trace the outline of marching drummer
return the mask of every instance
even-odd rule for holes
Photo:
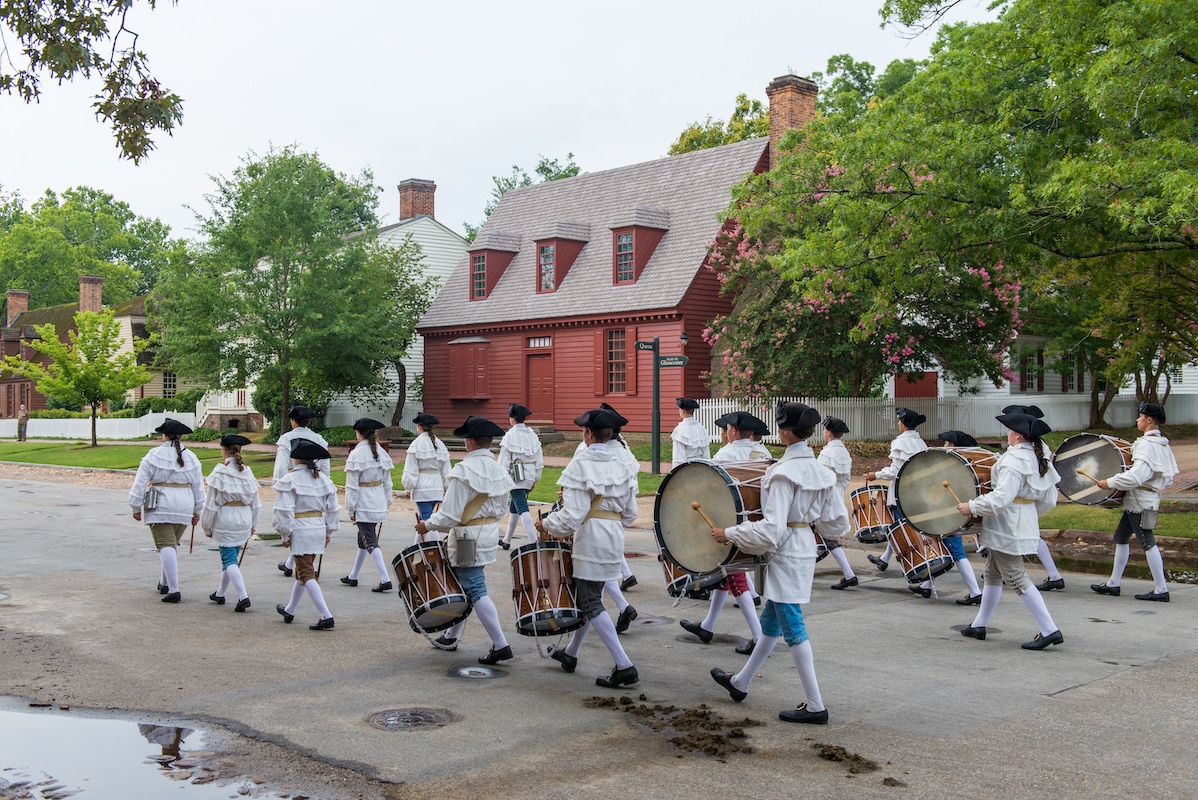
[[[1065,590],[1065,580],[1056,565],[1046,541],[1041,536],[1037,548],[1037,557],[1046,571],[1047,575],[1044,581],[1037,585],[1038,591]],[[1012,405],[1003,408],[1001,413],[1022,413],[1041,420],[1044,416],[1043,412],[1037,405]],[[1051,461],[1053,457],[1052,453],[1045,444],[1047,458]]]
[[[528,504],[528,495],[540,478],[543,470],[543,454],[539,435],[523,423],[532,412],[525,406],[513,403],[509,405],[509,416],[510,428],[503,436],[498,457],[499,466],[507,472],[515,485],[510,494],[509,511],[506,534],[498,545],[505,550],[509,550],[518,520],[522,524],[529,541],[534,542],[537,536]]]
[[[841,437],[851,431],[843,420],[826,415],[822,421],[824,445],[818,457],[818,463],[831,471],[836,477],[836,488],[843,498],[851,480],[852,458]],[[858,585],[859,581],[851,567],[838,539],[820,530],[821,536],[829,552],[842,570],[843,579],[829,588],[836,590],[842,590]]]
[[[1132,465],[1127,471],[1096,482],[1102,490],[1121,490],[1126,492],[1123,498],[1123,514],[1114,534],[1115,548],[1114,566],[1111,577],[1106,583],[1091,585],[1092,590],[1100,594],[1119,596],[1122,575],[1129,559],[1131,535],[1135,535],[1145,554],[1155,585],[1151,592],[1134,595],[1139,600],[1169,602],[1170,598],[1166,583],[1162,557],[1153,534],[1160,505],[1160,492],[1171,483],[1179,469],[1167,438],[1161,434],[1160,427],[1167,420],[1162,405],[1144,402],[1139,405],[1136,427],[1143,434],[1132,446]]]
[[[321,556],[339,525],[340,508],[335,487],[326,473],[320,469],[320,462],[328,462],[330,455],[325,447],[313,441],[297,438],[290,441],[290,455],[295,466],[274,484],[276,495],[272,521],[275,529],[280,533],[282,544],[289,549],[293,558],[295,579],[287,605],[277,604],[276,609],[286,624],[290,624],[304,595],[309,595],[320,616],[317,622],[309,626],[310,630],[321,631],[333,630],[335,624],[318,582],[317,557]]]
[[[388,515],[393,496],[392,473],[394,466],[388,452],[378,446],[377,431],[385,426],[382,422],[366,417],[354,421],[353,426],[358,442],[350,452],[344,467],[346,477],[345,486],[346,509],[352,522],[356,525],[358,549],[351,572],[340,579],[343,584],[356,587],[367,558],[371,559],[379,576],[379,584],[370,590],[375,593],[388,593],[393,587],[379,544],[379,532]]]
[[[987,634],[987,625],[998,604],[1005,583],[1013,588],[1037,622],[1039,631],[1033,639],[1020,645],[1023,649],[1038,650],[1063,643],[1063,635],[1052,618],[1041,595],[1026,572],[1022,558],[1035,552],[1039,535],[1039,516],[1055,506],[1060,476],[1048,460],[1042,438],[1052,430],[1041,420],[1025,414],[1002,414],[995,418],[1008,429],[1008,448],[996,461],[991,471],[991,491],[972,500],[958,504],[958,511],[966,517],[982,517],[980,540],[988,550],[981,604],[975,621],[961,630],[963,636],[984,640]]]
[[[319,415],[309,407],[294,404],[288,411],[289,430],[281,435],[276,442],[277,448],[272,477],[276,484],[293,468],[293,460],[290,455],[293,441],[302,439],[313,442],[327,450],[329,444],[321,435],[310,428],[311,420]],[[294,557],[289,554],[286,560],[277,564],[278,568],[285,577],[293,577]],[[328,458],[317,460],[318,469],[326,475],[330,474],[330,463]]]
[[[496,560],[499,537],[498,520],[503,514],[513,484],[509,476],[499,465],[490,451],[493,438],[504,435],[500,427],[484,417],[469,415],[453,435],[464,438],[467,454],[449,473],[444,502],[427,520],[419,520],[414,527],[420,537],[431,531],[448,531],[447,545],[451,568],[491,640],[491,648],[488,654],[478,658],[479,663],[491,665],[513,658],[513,653],[502,631],[496,606],[487,593],[484,568]],[[442,649],[455,650],[467,620],[463,619],[438,638],[437,643]]]
[[[416,504],[418,517],[426,521],[431,515],[436,504],[444,500],[445,484],[450,471],[451,462],[449,453],[444,443],[437,438],[435,428],[439,423],[439,419],[425,411],[413,418],[418,434],[406,451],[403,470],[401,476],[401,483],[411,500]],[[436,533],[429,538],[436,539]]]
[[[812,648],[800,605],[809,602],[817,550],[812,530],[813,524],[836,539],[849,532],[848,513],[832,473],[819,465],[806,442],[820,422],[820,413],[800,402],[780,403],[776,413],[781,443],[788,448],[781,459],[768,467],[761,485],[762,520],[712,530],[712,537],[719,543],[731,542],[750,554],[769,554],[770,560],[763,589],[766,600],[761,619],[763,635],[744,667],[734,675],[714,667],[710,674],[738,703],[746,697],[752,681],[781,637],[785,639],[800,676],[806,698],[796,709],[780,711],[779,718],[788,722],[826,724],[829,720],[816,677]]]
[[[699,402],[690,398],[676,398],[680,422],[671,433],[672,447],[672,467],[675,468],[691,461],[710,458],[710,435],[705,427],[694,417],[694,413],[699,407]]]
[[[620,562],[624,552],[624,527],[633,523],[637,516],[635,475],[619,459],[610,443],[614,430],[625,424],[622,417],[607,409],[598,408],[580,415],[574,422],[583,429],[584,449],[576,454],[557,481],[563,490],[563,503],[560,511],[537,521],[537,530],[557,538],[573,536],[572,557],[578,608],[587,621],[563,650],[551,649],[551,657],[559,662],[565,672],[575,672],[579,652],[589,632],[595,629],[615,662],[612,673],[596,678],[596,686],[616,688],[637,683],[640,676],[620,643],[616,627],[603,605],[604,583],[620,577]]]
[[[926,421],[926,417],[909,408],[900,407],[896,410],[896,422],[899,434],[891,443],[890,458],[891,464],[875,472],[866,472],[863,477],[866,481],[881,480],[888,481],[887,496],[887,504],[890,508],[895,523],[902,522],[904,518],[897,504],[897,495],[895,489],[895,480],[902,468],[910,458],[916,454],[928,450],[927,446],[916,429]],[[868,558],[880,571],[885,571],[894,552],[893,544],[889,542],[881,558],[869,553]]]
[[[742,597],[747,593],[751,599],[756,594],[750,576],[742,571],[728,575],[726,579],[711,590],[711,598],[706,618],[700,623],[682,619],[680,626],[697,637],[704,644],[710,643],[714,636],[715,628],[729,593],[738,599],[738,606],[750,629],[750,638],[748,642],[735,648],[739,654],[751,654],[763,631],[756,610],[756,602],[751,603]],[[753,445],[751,435],[754,430],[768,429],[766,423],[748,412],[738,411],[723,416],[716,424],[722,423],[727,432],[728,443],[715,454],[712,460],[719,462],[760,460],[752,455]]]
[[[967,556],[961,535],[941,536],[941,541],[948,550],[967,589],[967,595],[956,600],[957,605],[975,605],[980,603],[982,596],[974,570]],[[978,444],[975,438],[968,434],[958,430],[950,430],[937,434],[936,438],[942,441],[945,449],[965,448],[977,448]],[[910,586],[911,590],[930,598],[933,583],[929,580],[917,586]]]

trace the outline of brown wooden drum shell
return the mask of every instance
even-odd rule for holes
[[[521,547],[509,554],[513,574],[513,598],[515,606],[517,633],[527,636],[547,636],[570,632],[585,624],[585,619],[576,606],[570,547],[561,542],[535,542]]]
[[[939,538],[925,536],[905,522],[893,525],[890,536],[890,543],[909,583],[919,583],[942,574],[950,569],[954,562],[946,547]]]
[[[893,521],[890,509],[886,504],[886,487],[882,485],[868,485],[850,492],[850,498],[852,517],[857,540],[862,543],[880,543],[885,542]]]
[[[464,593],[450,566],[447,548],[443,541],[424,541],[405,549],[391,561],[399,583],[399,593],[408,610],[408,622],[415,632],[436,632],[446,630],[467,617],[472,609],[472,603]]]

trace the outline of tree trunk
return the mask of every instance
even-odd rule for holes
[[[402,417],[406,402],[406,388],[407,382],[406,369],[401,360],[397,360],[393,362],[397,373],[397,381],[399,394],[395,409],[392,416],[391,423],[392,427],[400,427],[402,423]]]
[[[93,403],[91,407],[91,445],[93,448],[98,447],[97,436],[97,416],[96,407]]]

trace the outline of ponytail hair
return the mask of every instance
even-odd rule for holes
[[[183,467],[185,463],[182,456],[182,449],[179,435],[174,434],[172,435],[168,435],[169,441],[173,443],[173,446],[176,452],[176,458],[178,466]]]
[[[1044,454],[1043,440],[1039,438],[1032,440],[1033,447],[1036,455],[1039,468],[1039,473],[1042,478],[1048,470],[1048,461]]]
[[[365,440],[369,443],[375,462],[379,461],[376,437],[376,430],[372,429],[364,433]]]
[[[308,459],[305,463],[306,465],[311,471],[314,477],[319,477],[319,471],[316,459]]]
[[[240,445],[234,445],[228,448],[227,448],[231,453],[237,468],[238,472],[240,472],[244,470],[243,458],[242,457]]]
[[[437,442],[437,438],[435,432],[435,428],[431,426],[427,428],[426,427],[425,432],[429,436],[431,444],[435,447]]]

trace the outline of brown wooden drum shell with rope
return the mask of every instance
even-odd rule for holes
[[[467,617],[472,609],[472,603],[464,593],[450,566],[447,547],[442,540],[421,542],[405,549],[391,561],[398,580],[400,595],[408,610],[408,621],[414,631],[428,633],[446,630]]]
[[[912,456],[901,468],[895,482],[896,502],[909,525],[922,534],[937,537],[955,535],[976,521],[960,514],[957,507],[959,502],[968,502],[991,491],[991,471],[999,455],[983,448],[930,448]]]

